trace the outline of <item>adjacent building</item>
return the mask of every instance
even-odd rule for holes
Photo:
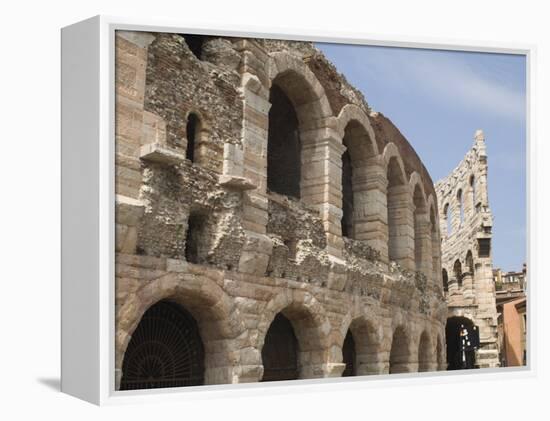
[[[498,317],[499,347],[500,362],[502,366],[521,366],[527,364],[527,300],[526,296],[527,284],[526,265],[524,264],[522,272],[503,272],[499,269],[494,269],[494,276],[496,291],[496,301]]]

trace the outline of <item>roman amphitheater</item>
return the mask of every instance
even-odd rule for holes
[[[445,370],[447,366],[445,333],[447,310],[442,273],[440,212],[432,179],[414,150],[390,120],[370,109],[365,99],[311,43],[139,32],[116,32],[116,388],[120,390]],[[469,257],[457,248],[455,260],[467,267]],[[447,282],[449,295],[458,295],[454,276]],[[455,314],[464,317],[468,303],[461,299]],[[472,280],[464,277],[465,299]],[[479,261],[479,279],[483,279],[484,261]],[[484,216],[482,203],[477,219]]]

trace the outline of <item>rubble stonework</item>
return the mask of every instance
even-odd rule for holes
[[[387,118],[370,110],[364,98],[311,43],[234,38],[204,37],[193,52],[185,35],[136,32],[116,32],[116,351],[117,389],[122,378],[126,349],[144,313],[160,300],[170,300],[182,306],[195,318],[204,348],[204,384],[255,382],[263,379],[262,349],[268,330],[278,313],[290,320],[297,340],[298,378],[340,377],[346,368],[343,344],[350,331],[354,341],[353,371],[356,375],[445,370],[445,325],[447,314],[441,276],[439,208],[431,178],[411,146]],[[269,190],[267,173],[270,102],[270,92],[276,87],[284,92],[295,111],[301,149],[297,198]],[[353,173],[349,198],[342,192],[343,153],[348,155]],[[343,236],[344,200],[353,201],[352,213],[347,215],[350,232]]]
[[[479,129],[475,134],[474,145],[457,167],[445,178],[437,182],[435,186],[440,213],[440,226],[442,241],[442,267],[449,318],[463,317],[473,322],[479,329],[481,347],[476,353],[476,364],[482,368],[499,366],[497,343],[497,321],[491,247],[492,231],[492,216],[488,199],[487,176],[488,167],[485,141],[483,132]]]

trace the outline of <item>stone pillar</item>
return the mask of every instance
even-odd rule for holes
[[[415,254],[416,270],[422,272],[427,278],[429,283],[434,282],[430,279],[432,276],[432,269],[433,265],[432,256],[432,252],[431,225],[428,213],[415,213]]]
[[[432,249],[431,247],[432,255],[432,282],[437,288],[441,290],[443,289],[442,280],[441,250],[441,242],[436,230],[432,226],[431,239]]]
[[[475,298],[473,279],[473,274],[469,272],[465,272],[463,275],[463,290],[462,292],[465,305],[474,305],[474,296]]]
[[[337,135],[327,137],[325,132],[321,130],[311,130],[302,135],[302,165],[301,196],[304,203],[318,207],[323,223],[327,239],[327,253],[340,259],[342,255],[343,243],[341,226],[342,210],[342,155],[345,149]]]
[[[358,168],[354,168],[353,178],[354,198],[355,205],[354,214],[354,232],[356,240],[366,240],[369,245],[380,252],[382,262],[388,262],[387,195],[387,181],[385,168],[379,156],[368,160],[365,166]]]
[[[462,300],[462,294],[461,290],[458,285],[458,281],[454,275],[449,276],[448,287],[447,297],[449,306],[458,305]]]
[[[492,266],[490,258],[481,258],[476,264],[474,286],[476,294],[475,298],[478,307],[475,320],[480,332],[480,348],[476,354],[476,360],[478,365],[483,368],[499,366],[497,335],[497,320],[495,296],[494,285],[492,274]]]
[[[388,204],[387,208],[388,216],[388,234],[389,239],[388,244],[390,260],[394,260],[398,263],[405,269],[415,271],[414,246],[414,216],[413,218],[414,205],[412,201],[408,185],[404,184],[388,188]]]
[[[257,188],[243,192],[243,215],[242,224],[245,231],[246,240],[239,264],[239,271],[260,276],[265,275],[272,251],[272,242],[266,234],[266,228],[268,220],[267,175],[267,150],[268,128],[268,115],[270,107],[268,90],[254,74],[244,73],[242,77],[242,94],[244,111],[243,116],[243,162],[244,168],[242,173],[244,180]]]

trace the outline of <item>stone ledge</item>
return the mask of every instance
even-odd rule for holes
[[[256,185],[252,181],[247,178],[239,176],[231,175],[219,175],[219,184],[224,187],[243,191],[256,189]]]
[[[145,161],[149,161],[163,164],[168,165],[177,165],[187,161],[184,155],[166,146],[161,145],[157,143],[142,146],[140,150],[140,159]]]

